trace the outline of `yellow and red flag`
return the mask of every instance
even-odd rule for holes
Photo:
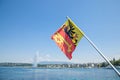
[[[74,24],[75,23],[71,21],[73,20],[68,19],[62,26],[59,30],[58,28],[58,32],[57,30],[52,36],[52,39],[55,41],[58,46],[64,53],[69,59],[72,59],[72,53],[75,49],[78,44],[78,43],[83,36],[84,33]]]

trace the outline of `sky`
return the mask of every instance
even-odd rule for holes
[[[81,40],[73,53],[73,57],[72,60],[69,60],[58,47],[55,42],[51,39],[51,37],[57,29],[59,29],[63,23],[67,20],[65,16],[69,16],[72,20],[94,43],[103,53],[109,60],[114,59],[112,58],[119,59],[120,57],[120,4],[120,0],[0,0],[0,62],[13,62],[32,63],[33,59],[37,52],[38,54],[39,52],[39,61],[59,61],[79,63],[87,63],[89,62],[94,63],[99,62],[103,62],[104,60],[90,44],[84,37]]]

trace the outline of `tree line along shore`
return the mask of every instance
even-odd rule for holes
[[[103,62],[99,63],[88,63],[80,64],[76,63],[78,64],[72,63],[68,63],[70,64],[65,63],[61,64],[63,63],[58,64],[60,63],[56,64],[49,64],[51,63],[46,64],[42,64],[38,63],[37,66],[39,68],[102,68],[102,67],[106,68],[110,65],[106,62]],[[4,63],[0,63],[0,67],[33,67],[33,64],[31,63],[16,63],[6,62]],[[115,59],[114,57],[113,60],[110,61],[115,67],[120,68],[120,59],[116,60]]]

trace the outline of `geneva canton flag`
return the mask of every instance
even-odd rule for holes
[[[59,30],[58,28],[58,31],[57,31],[53,34],[51,38],[55,41],[58,46],[64,53],[69,59],[72,59],[72,53],[75,49],[78,44],[78,43],[83,36],[84,33],[74,24],[75,23],[71,21],[73,20],[68,19],[62,26]]]

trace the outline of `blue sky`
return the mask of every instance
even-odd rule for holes
[[[73,53],[73,57],[72,60],[68,60],[67,58],[61,51],[57,46],[53,40],[51,40],[51,36],[66,20],[66,16],[69,16],[85,33],[96,45],[103,53],[108,59],[110,59],[114,58],[119,59],[120,57],[120,4],[119,6],[120,2],[119,0],[58,0],[7,0],[0,0],[0,62],[33,62],[33,57],[35,56],[36,52],[39,52],[39,61],[66,61],[78,63],[96,62],[100,62],[104,61],[101,57],[95,50],[88,42],[85,38],[81,38],[83,39],[79,42],[79,44]]]

